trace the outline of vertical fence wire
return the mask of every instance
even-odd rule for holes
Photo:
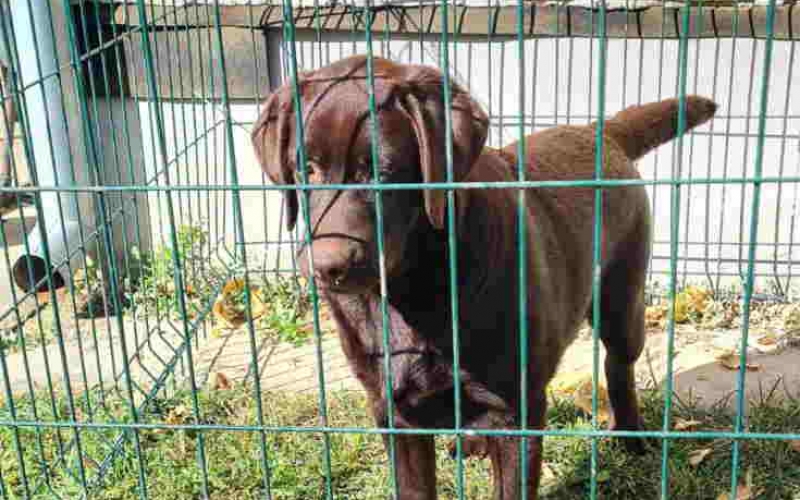
[[[20,92],[17,104],[20,106],[19,121],[25,137],[25,151],[29,166],[31,178],[36,182],[37,176],[37,170],[32,145],[26,132],[30,130],[26,102],[24,93]],[[50,357],[42,344],[40,349],[45,370],[49,405],[54,419],[60,416],[57,402]],[[41,61],[37,55],[37,70],[40,77],[34,85],[38,88],[44,102],[45,109],[47,109],[47,101],[44,95],[44,83],[41,79],[42,75]],[[43,345],[44,332],[43,312],[37,310],[35,315],[39,340]],[[21,68],[18,49],[15,43],[9,45],[12,61],[12,67]],[[61,431],[55,431],[58,457],[65,457],[65,447]],[[33,28],[34,24],[33,17],[30,11],[30,4],[28,4],[28,17],[27,22],[31,24],[31,28],[33,32],[33,46],[38,48],[38,37],[36,32]],[[23,228],[19,230],[24,244],[26,256],[30,251],[30,244]],[[36,283],[30,266],[28,266],[28,279],[30,284],[36,288],[41,284]],[[42,213],[42,207],[41,196],[36,196],[33,203],[38,213]],[[46,234],[46,228],[41,225],[37,225],[40,237]],[[46,276],[45,281],[49,286],[53,283],[52,276]],[[49,255],[45,253],[44,258],[46,265],[51,265]],[[13,91],[18,92],[17,88],[22,87],[22,76]],[[11,36],[14,37],[13,23],[9,23]],[[31,394],[34,394],[33,384],[29,384]],[[17,207],[22,216],[22,206]],[[50,129],[48,128],[48,139],[50,139]],[[40,166],[43,170],[49,166]],[[46,474],[46,480],[50,476]]]
[[[189,319],[189,314],[185,291],[185,254],[181,256],[175,206],[172,192],[166,192],[167,216],[169,223],[169,242],[173,252],[170,252],[174,286],[177,293],[178,310],[180,315],[182,339],[191,394],[191,402],[193,417],[197,424],[202,421],[192,343],[192,331]],[[155,108],[157,142],[160,149],[165,185],[173,186],[169,169],[170,161],[167,156],[168,146],[166,135],[164,112],[161,106]],[[158,103],[158,83],[149,39],[146,31],[142,38],[143,49],[148,76],[151,97]],[[204,433],[201,431],[196,434],[198,466],[202,474],[201,488],[204,496],[209,496],[208,470]],[[143,0],[138,0],[139,16],[146,23],[146,15]],[[181,208],[181,199],[178,195],[178,214]],[[175,120],[174,107],[170,119]],[[180,177],[175,180],[180,184]],[[167,72],[172,73],[168,67]]]
[[[383,197],[382,191],[375,191],[375,225],[377,249],[379,261],[378,267],[380,284],[379,303],[381,318],[381,335],[385,376],[386,422],[389,429],[388,443],[390,474],[390,485],[395,499],[400,500],[399,478],[397,474],[397,442],[395,434],[391,432],[395,427],[395,416],[393,386],[393,375],[391,361],[391,340],[386,269],[385,262]],[[378,112],[375,97],[375,81],[372,39],[373,12],[369,1],[362,12],[365,19],[365,37],[367,57],[366,71],[368,91],[368,110],[370,141],[370,161],[372,168],[372,182],[379,185],[381,181],[379,168],[380,162],[380,138],[378,126]]]
[[[19,120],[23,135],[23,144],[26,158],[33,177],[35,174],[32,160],[33,156],[29,135],[25,133],[27,129],[26,110],[23,106],[24,102],[24,95],[21,91],[21,81],[17,82],[17,75],[12,72],[13,77],[9,79],[10,87],[8,97],[12,99],[15,107],[19,112]],[[26,377],[26,389],[31,402],[30,416],[36,421],[40,421],[41,415],[37,407],[28,347],[22,329],[17,329],[18,335],[17,340],[22,351],[23,365]],[[37,491],[42,484],[50,489],[51,471],[47,466],[47,462],[45,458],[44,432],[38,426],[36,430],[37,458],[42,470],[40,472],[43,477],[43,482],[30,486],[26,486],[26,491]],[[8,53],[12,69],[21,68],[15,40],[13,23],[0,23],[4,43]],[[45,353],[43,360],[45,366],[46,380],[48,389],[52,388],[48,358]],[[20,229],[21,237],[25,253],[29,253],[29,243],[24,234],[24,229]],[[10,293],[15,304],[20,303],[13,286]],[[0,232],[4,246],[7,242],[5,229]],[[7,267],[10,271],[11,267],[8,253],[4,252]],[[15,319],[19,324],[20,320],[19,309],[15,308]],[[56,431],[57,443],[61,447],[61,434]],[[37,326],[42,326],[38,310],[36,316]],[[13,398],[9,398],[7,405],[13,410]],[[12,133],[11,124],[6,123],[7,130]],[[17,212],[22,215],[22,208],[18,203]],[[4,368],[4,377],[8,379],[8,371]],[[28,278],[33,283],[33,277],[29,274]],[[9,272],[9,283],[13,279]],[[15,417],[15,411],[10,414]]]
[[[732,115],[734,107],[733,103],[735,75],[735,66],[740,18],[739,15],[739,3],[735,0],[733,12],[733,35],[731,41],[730,61],[728,80],[728,89],[726,106],[728,111],[725,122],[723,165],[723,179],[728,179],[728,168],[730,156],[730,146]],[[717,243],[717,256],[718,254],[716,284],[715,291],[719,291],[722,272],[723,259],[725,210],[720,210],[718,222],[719,228]],[[725,207],[728,193],[727,184],[723,184],[721,190],[721,207]]]
[[[283,14],[284,36],[286,40],[287,58],[295,119],[295,153],[301,185],[308,185],[308,169],[305,145],[303,110],[300,95],[295,24],[291,0],[285,0]],[[298,193],[305,231],[305,248],[309,271],[308,284],[312,302],[313,316],[313,325],[315,340],[319,394],[320,422],[324,428],[328,426],[328,410],[323,359],[322,355],[319,310],[319,297],[315,277],[315,271],[312,247],[312,228],[310,214],[310,192],[305,190]],[[323,431],[323,464],[325,476],[325,499],[333,500],[331,462],[331,446],[329,433]]]
[[[602,270],[603,248],[603,190],[595,187],[594,208],[592,281],[592,340],[593,344],[592,369],[592,428],[596,430],[598,425],[599,346],[602,324]],[[598,180],[602,179],[605,162],[604,139],[606,87],[607,45],[606,28],[606,2],[600,1],[599,18],[597,22],[599,33],[597,91],[597,121],[595,127],[595,159],[594,178]],[[598,496],[598,483],[599,453],[597,438],[591,439],[590,473],[590,499],[595,500]],[[591,97],[589,101],[591,107]]]
[[[781,257],[778,249],[787,245],[781,243],[781,233],[779,229],[781,220],[781,211],[783,203],[784,187],[782,183],[777,186],[776,196],[777,200],[774,222],[775,229],[773,235],[774,246],[773,251],[773,274],[776,288],[775,292],[782,298],[787,298],[791,291],[791,270],[787,268],[785,285],[781,282],[778,262]],[[787,91],[784,99],[782,115],[783,114],[780,134],[781,138],[779,158],[779,177],[784,177],[786,164],[786,153],[787,145],[790,135],[788,127],[792,92],[788,91],[794,76],[795,53],[796,43],[790,42],[789,55],[787,63],[788,68],[786,82]],[[791,247],[787,253],[787,259],[790,264],[786,267],[791,267],[792,257]],[[791,246],[791,237],[788,242]]]
[[[761,178],[763,169],[766,128],[766,118],[768,110],[770,77],[773,51],[776,0],[770,0],[767,10],[766,25],[766,32],[761,81],[758,129],[758,137],[755,154],[753,193],[751,208],[750,235],[748,250],[748,264],[744,287],[739,364],[739,370],[737,376],[736,410],[734,433],[743,433],[744,427],[746,397],[745,388],[748,340],[750,324],[751,302],[753,293],[756,252],[757,248],[761,193]],[[733,442],[731,462],[731,498],[737,498],[739,490],[739,473],[741,442],[736,438]]]
[[[225,139],[230,145],[227,149],[231,184],[234,189],[232,193],[234,223],[235,223],[237,259],[243,270],[243,285],[245,310],[251,368],[253,376],[253,397],[256,403],[256,417],[258,425],[263,428],[264,424],[264,417],[261,384],[261,377],[258,361],[258,350],[256,344],[254,319],[253,321],[251,278],[248,265],[247,250],[241,199],[241,195],[238,189],[239,183],[237,158],[234,149],[233,119],[231,115],[231,110],[224,45],[222,31],[219,1],[215,0],[214,5],[214,30],[216,34],[216,44],[218,52],[218,61],[221,79],[222,104],[226,125],[226,135]],[[271,494],[269,474],[270,470],[265,431],[259,433],[259,447],[264,496],[267,500],[271,499]],[[209,481],[204,470],[204,482]],[[321,358],[321,351],[316,354]]]
[[[537,250],[528,248],[528,233],[529,215],[525,189],[519,189],[517,193],[518,263],[518,303],[519,335],[520,391],[520,428],[525,431],[528,427],[529,411],[528,406],[531,400],[529,392],[529,365],[528,264],[527,260],[529,252]],[[524,123],[525,103],[525,87],[524,82],[525,74],[524,5],[522,0],[518,0],[516,6],[517,61],[519,74],[519,92],[518,96],[520,108],[519,125],[518,124],[519,138],[517,144],[517,181],[526,181],[526,140]],[[519,444],[519,471],[521,499],[526,500],[529,496],[528,484],[532,480],[529,476],[529,438],[523,437]],[[536,454],[540,453],[541,446],[537,446]],[[537,386],[534,391],[540,391]],[[542,461],[538,455],[537,460]]]
[[[447,209],[447,239],[451,317],[451,331],[453,347],[453,363],[452,368],[454,392],[454,430],[459,431],[463,425],[461,411],[462,407],[460,343],[458,272],[458,244],[456,236],[456,193],[450,188],[446,191]],[[441,0],[441,21],[443,26],[440,42],[440,67],[442,75],[442,97],[445,114],[445,178],[448,183],[454,182],[453,158],[452,100],[450,76],[449,23],[449,0]],[[456,471],[456,487],[459,500],[464,499],[464,472],[463,435],[459,432],[455,436],[457,466]]]
[[[703,252],[705,277],[710,290],[715,290],[715,283],[712,275],[711,264],[711,210],[712,186],[706,186],[705,195],[705,206],[704,241]],[[718,90],[721,47],[721,42],[720,38],[716,38],[714,42],[714,64],[712,80],[712,89],[710,97],[714,102],[718,102]],[[708,146],[706,152],[708,159],[706,167],[709,177],[712,171],[712,154],[715,136],[715,121],[711,120],[709,127],[709,133]],[[697,71],[695,75],[696,80],[700,80]]]
[[[674,341],[676,320],[677,274],[680,218],[680,181],[682,177],[683,143],[683,134],[686,128],[686,97],[688,58],[688,45],[691,9],[691,1],[687,0],[683,8],[680,31],[678,65],[678,111],[676,133],[676,145],[677,153],[673,159],[674,163],[671,187],[670,232],[670,260],[669,293],[670,306],[668,313],[668,321],[666,359],[666,375],[663,430],[668,432],[672,421],[674,357],[675,353]],[[669,499],[669,447],[671,442],[667,439],[663,439],[662,444],[661,498]]]

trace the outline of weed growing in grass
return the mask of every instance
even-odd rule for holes
[[[297,346],[303,345],[313,337],[313,328],[309,328],[309,315],[312,305],[310,298],[305,288],[300,286],[294,279],[277,276],[272,279],[264,282],[263,292],[268,309],[263,319],[266,336],[274,338],[278,341],[287,343]]]
[[[219,272],[209,265],[205,267],[202,274],[194,272],[193,265],[208,260],[205,251],[208,235],[200,226],[182,225],[177,229],[177,249],[164,245],[148,255],[137,252],[130,256],[143,271],[141,281],[137,287],[132,284],[127,299],[135,306],[158,315],[180,319],[180,295],[175,288],[176,271],[174,261],[174,252],[177,251],[183,268],[182,279],[184,288],[182,292],[187,306],[187,314],[191,320],[205,307],[204,299],[212,295],[214,286],[219,284],[218,279]]]

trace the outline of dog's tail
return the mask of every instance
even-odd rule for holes
[[[631,160],[639,159],[655,148],[675,138],[678,134],[679,99],[669,99],[658,102],[628,107],[617,114],[605,123],[605,129],[612,138],[625,152]],[[704,123],[713,117],[717,109],[717,104],[711,100],[703,97],[691,95],[686,97],[685,101],[686,105],[684,132]]]

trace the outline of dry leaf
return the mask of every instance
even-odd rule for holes
[[[213,390],[228,390],[232,388],[232,384],[230,380],[224,373],[220,372],[213,372],[209,380],[209,384]]]
[[[778,343],[778,339],[777,335],[773,332],[768,332],[757,339],[757,343],[761,345],[768,346],[774,345]]]
[[[224,285],[222,292],[215,302],[213,308],[214,317],[230,329],[236,329],[246,322],[246,307],[244,303],[244,279],[233,279]],[[250,305],[252,316],[254,320],[263,315],[266,310],[266,306],[259,287],[250,285]]]
[[[592,405],[592,377],[591,373],[581,372],[569,372],[560,376],[550,385],[549,390],[553,395],[564,397],[568,397],[573,399],[575,404],[585,412],[591,415]],[[609,415],[608,392],[602,383],[598,383],[598,413],[597,418],[600,423],[609,421]]]
[[[540,481],[543,483],[549,482],[555,479],[556,475],[553,469],[550,465],[546,463],[542,463],[540,478]]]
[[[800,440],[791,440],[788,442],[790,447],[793,451],[800,452]]]
[[[170,425],[180,425],[185,423],[187,419],[191,412],[189,408],[184,405],[178,405],[170,410],[165,420],[166,423]]]
[[[709,448],[704,448],[702,449],[694,450],[689,453],[689,462],[691,466],[695,467],[699,466],[702,462],[713,450]]]
[[[717,362],[724,367],[730,370],[737,370],[739,366],[739,356],[733,351],[725,351],[716,357]]]
[[[740,364],[739,365],[740,357],[737,353],[731,351],[726,351],[719,355],[718,355],[716,359],[719,364],[725,368],[732,371],[739,370]],[[757,371],[761,369],[761,365],[754,363],[747,363],[745,366],[746,370],[751,371]]]
[[[590,376],[580,385],[574,395],[575,406],[576,405],[588,414],[592,414],[592,381]],[[606,389],[603,385],[598,383],[597,391],[598,403],[597,410],[598,408],[597,418],[598,422],[605,423],[609,421],[609,416],[608,393]]]
[[[686,296],[687,307],[688,311],[699,317],[703,316],[709,303],[711,292],[708,290],[700,287],[688,286],[682,293]]]
[[[645,316],[646,326],[652,328],[659,328],[663,327],[666,320],[668,308],[663,304],[646,307]]]
[[[782,316],[783,324],[783,329],[786,331],[792,331],[800,329],[800,304],[793,304],[786,308]]]
[[[76,285],[85,283],[87,281],[86,276],[86,274],[83,268],[78,268],[80,269],[75,270],[73,274],[73,281]]]
[[[737,489],[736,495],[733,500],[750,500],[755,497],[755,493],[751,487],[743,485],[739,485]],[[730,500],[730,496],[728,492],[723,492],[716,500]]]
[[[675,424],[674,429],[680,431],[689,430],[698,427],[703,423],[701,421],[693,420],[684,420],[679,418]]]

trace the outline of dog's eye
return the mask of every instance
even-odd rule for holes
[[[310,159],[306,164],[306,170],[307,180],[308,184],[318,184],[322,182],[324,176],[319,164]],[[302,174],[300,170],[296,169],[294,174],[295,178],[295,182],[302,183]]]

